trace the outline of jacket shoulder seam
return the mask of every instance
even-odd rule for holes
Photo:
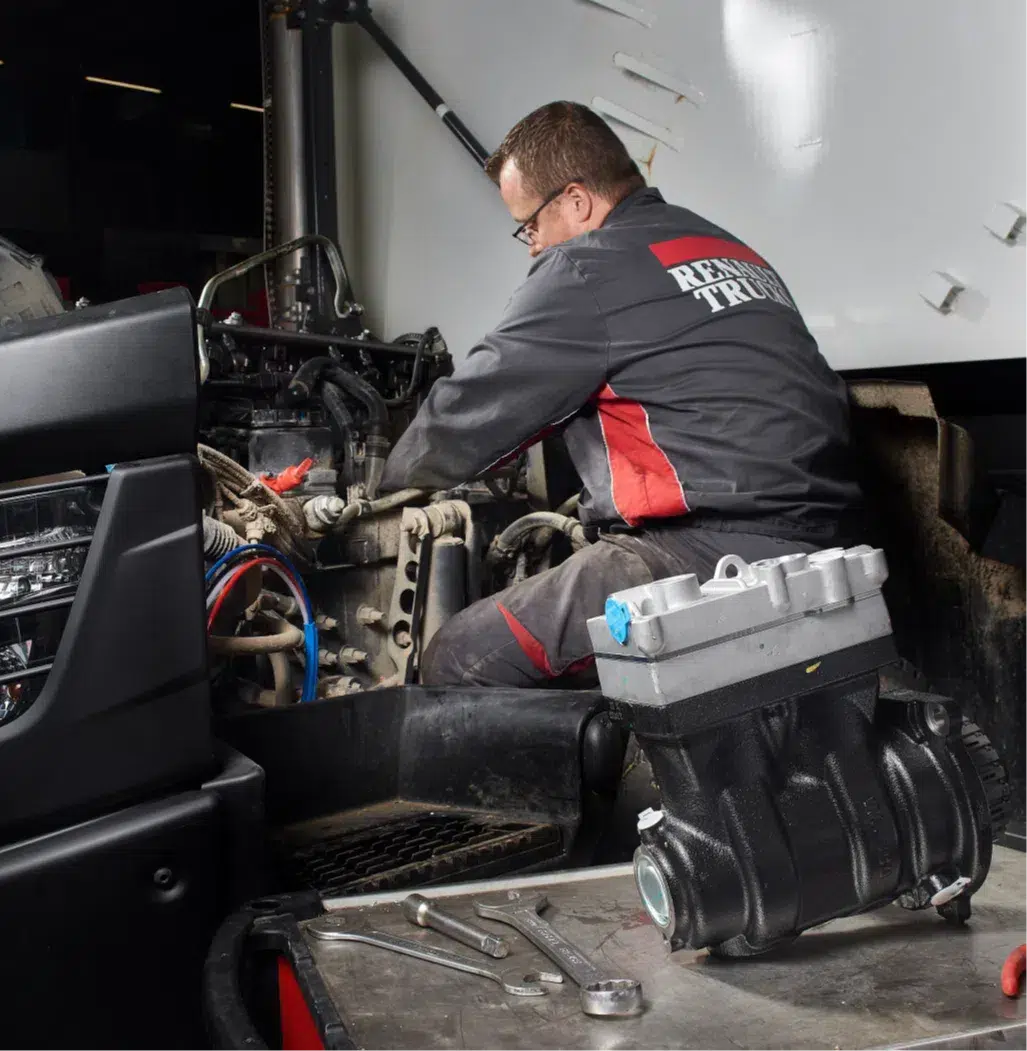
[[[605,358],[604,372],[608,375],[610,367],[610,358],[611,342],[608,323],[605,315],[586,277],[577,262],[568,255],[566,251],[561,248],[556,248],[559,255],[570,264],[581,281],[583,286],[591,297],[595,306],[597,315],[601,322],[606,335]]]

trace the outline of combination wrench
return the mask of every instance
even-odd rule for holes
[[[549,904],[545,895],[534,895],[499,904],[475,902],[474,911],[480,917],[494,920],[513,927],[557,964],[579,985],[582,1010],[590,1016],[634,1017],[643,1011],[642,985],[634,979],[608,976],[590,959],[538,914]]]
[[[424,961],[437,964],[462,972],[490,979],[498,984],[511,995],[539,997],[548,993],[542,982],[557,984],[564,982],[560,973],[538,971],[525,973],[514,969],[501,973],[480,965],[476,960],[439,948],[377,931],[346,929],[340,921],[329,917],[313,921],[305,929],[317,940],[349,942],[371,945]]]

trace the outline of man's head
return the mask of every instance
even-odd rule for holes
[[[486,164],[486,172],[497,184],[513,219],[521,227],[520,239],[529,243],[532,257],[551,246],[600,227],[613,207],[631,192],[644,186],[644,180],[620,139],[598,115],[579,103],[560,101],[542,106],[515,124]]]

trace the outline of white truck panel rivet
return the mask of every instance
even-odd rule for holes
[[[941,313],[946,314],[950,313],[957,297],[965,288],[964,283],[949,273],[941,271],[933,271],[921,287],[920,294],[924,300]]]
[[[1019,206],[1011,202],[1001,202],[994,206],[984,224],[986,229],[997,238],[1007,244],[1011,245],[1017,242],[1027,223],[1027,213]]]

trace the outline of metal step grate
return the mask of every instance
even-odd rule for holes
[[[556,825],[491,820],[480,815],[429,812],[374,827],[333,834],[291,850],[284,862],[293,886],[304,885],[326,896],[373,892],[492,876],[523,869],[561,854],[561,834]]]

